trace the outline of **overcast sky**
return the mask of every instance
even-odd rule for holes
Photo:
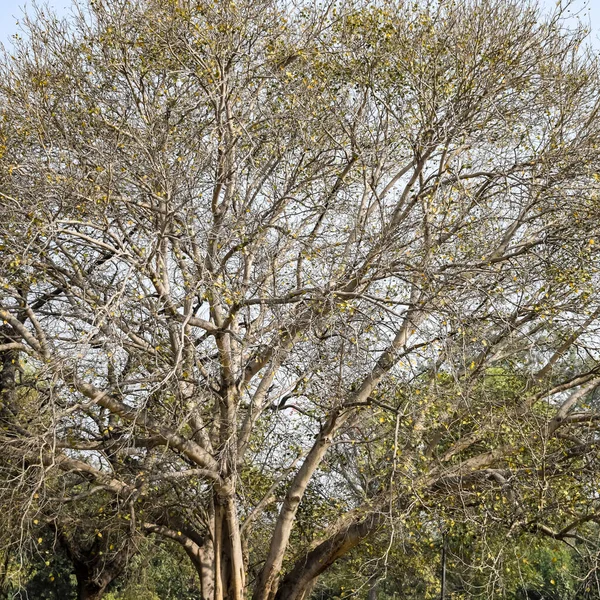
[[[0,41],[3,43],[9,42],[11,36],[16,32],[18,27],[16,22],[22,13],[22,8],[25,4],[31,6],[33,0],[0,0]],[[593,31],[592,36],[594,44],[597,48],[600,48],[600,0],[575,0],[574,5],[573,12],[579,12],[580,18],[582,18],[586,24],[590,23]],[[71,4],[71,0],[47,0],[47,2],[40,2],[40,4],[47,4],[53,8],[60,14],[67,14],[67,9]],[[540,0],[540,4],[547,8],[551,8],[556,4],[556,0]]]

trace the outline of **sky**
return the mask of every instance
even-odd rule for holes
[[[32,0],[0,0],[0,42],[4,44],[10,43],[10,39],[12,35],[18,32],[18,27],[17,22],[23,13],[22,8],[27,5],[31,7],[33,3]],[[47,5],[54,9],[57,14],[67,15],[68,11],[68,7],[72,4],[70,0],[49,0],[45,2],[38,2],[39,5]]]
[[[17,32],[18,28],[16,22],[22,14],[22,8],[25,4],[31,6],[33,0],[0,0],[0,40],[3,44],[10,43],[11,35]],[[596,48],[600,48],[600,0],[575,0],[572,12],[579,12],[580,16],[586,24],[590,24],[592,29],[592,40]],[[46,2],[40,2],[40,4],[46,4],[55,9],[58,14],[67,14],[68,8],[71,4],[71,0],[46,0]],[[539,0],[541,5],[548,9],[553,7],[556,3],[556,0]]]

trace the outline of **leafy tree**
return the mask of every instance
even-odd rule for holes
[[[70,543],[87,551],[131,555],[139,536],[153,534],[179,543],[197,569],[204,599],[294,600],[304,597],[324,571],[393,522],[396,531],[431,535],[465,522],[485,527],[490,521],[557,540],[587,541],[597,519],[598,323],[599,93],[597,60],[582,48],[586,32],[567,29],[561,8],[547,19],[523,0],[295,4],[266,0],[89,0],[66,23],[41,13],[25,22],[27,35],[1,63],[0,151],[0,358],[2,503],[14,507],[10,530],[28,533],[40,515],[59,529],[67,521]],[[80,577],[79,598],[100,598],[107,587],[97,583],[110,569],[94,570]],[[81,542],[108,538],[109,533],[121,542],[102,549]]]

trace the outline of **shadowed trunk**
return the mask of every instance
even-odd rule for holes
[[[77,582],[77,600],[99,600],[103,597],[109,586],[123,571],[128,558],[131,553],[131,549],[127,547],[120,551],[115,553],[110,560],[106,560],[106,541],[98,538],[94,542],[91,547],[81,547],[74,541],[69,539],[61,528],[55,528],[58,540],[72,563]]]
[[[14,414],[16,413],[16,373],[18,368],[19,352],[15,349],[7,349],[0,352],[0,421],[7,423],[12,423]],[[6,325],[0,328],[0,345],[9,348],[17,337],[12,329]]]
[[[78,600],[100,600],[104,595],[109,584],[115,579],[117,574],[114,574],[108,571],[103,572],[99,580],[93,578],[93,571],[85,563],[78,561],[74,561],[74,570],[77,581],[77,596]]]
[[[377,600],[378,594],[378,589],[377,591],[379,581],[376,577],[374,581],[372,584],[369,589],[368,593],[367,600]]]

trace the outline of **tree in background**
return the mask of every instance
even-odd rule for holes
[[[296,4],[251,0],[228,3],[184,0],[92,0],[79,6],[68,23],[40,14],[24,23],[28,34],[1,63],[0,370],[3,506],[12,507],[10,531],[34,546],[36,520],[58,529],[68,522],[71,543],[118,534],[121,545],[96,550],[108,561],[135,552],[137,536],[154,534],[180,543],[200,575],[203,599],[297,600],[308,594],[322,572],[362,543],[387,530],[389,549],[431,510],[446,524],[491,520],[561,541],[584,537],[597,520],[597,407],[593,394],[600,381],[597,321],[600,109],[597,60],[581,48],[586,32],[567,29],[560,10],[546,19],[523,0]],[[88,573],[79,598],[100,598],[105,570]],[[89,507],[111,527],[88,523]]]

